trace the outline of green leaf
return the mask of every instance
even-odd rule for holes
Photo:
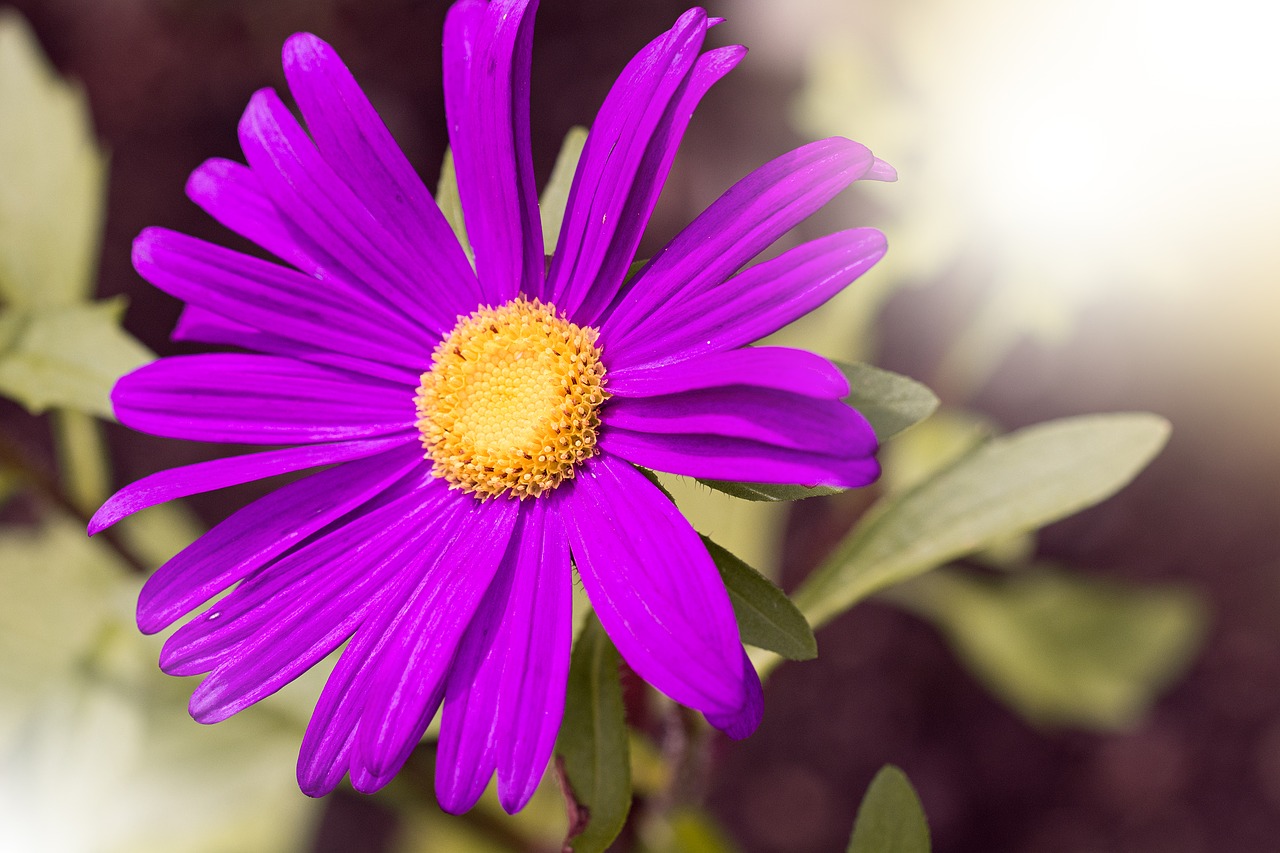
[[[931,849],[930,835],[924,812],[917,795],[904,773],[894,765],[886,765],[874,777],[860,805],[847,853],[928,853]]]
[[[573,179],[588,133],[587,127],[575,126],[570,129],[564,138],[550,177],[540,196],[540,215],[545,253],[551,256],[557,244]]]
[[[1033,723],[1107,729],[1130,727],[1142,717],[1161,690],[1186,669],[1203,635],[1206,612],[1200,600],[1188,590],[1167,586],[1138,586],[1039,567],[1014,575],[983,579],[955,571],[939,571],[893,591],[893,601],[906,600],[907,607],[931,621],[947,638],[958,656],[996,695]]]
[[[1128,413],[1076,417],[1040,424],[985,442],[944,470],[905,493],[884,498],[861,521],[793,596],[793,600],[815,628],[873,593],[1017,533],[1035,529],[1106,499],[1132,480],[1166,443],[1169,431],[1168,421],[1147,413]]]
[[[451,149],[447,148],[443,159],[436,191],[436,202],[452,229],[456,238],[474,265],[474,253],[468,238],[458,187],[454,160]]]
[[[564,716],[556,747],[575,802],[583,813],[585,825],[571,826],[568,842],[576,853],[599,853],[605,850],[623,829],[631,804],[629,741],[618,673],[620,657],[593,615],[575,642],[568,679]]]
[[[939,400],[929,388],[910,378],[863,363],[850,363],[835,361],[836,365],[850,382],[851,394],[844,401],[859,411],[871,424],[879,441],[883,442],[928,417],[938,408]]]
[[[151,360],[153,355],[119,326],[125,302],[118,298],[99,302],[23,311],[11,310],[0,314],[0,393],[18,401],[35,414],[55,406],[93,414],[109,419],[113,417],[109,396],[111,388],[120,376]]]
[[[698,479],[700,483],[731,496],[752,501],[773,502],[799,500],[819,496],[839,494],[846,489],[823,486],[810,487],[784,484],[748,483],[703,479]]]
[[[0,9],[0,299],[14,306],[64,306],[85,298],[92,290],[101,234],[105,178],[105,159],[97,144],[83,91],[59,78],[41,54],[28,25],[14,12]]]
[[[817,657],[817,646],[812,630],[800,612],[781,589],[746,563],[704,535],[703,541],[712,557],[729,593],[743,643],[766,649],[793,660],[807,660]]]

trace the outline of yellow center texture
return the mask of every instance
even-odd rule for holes
[[[416,397],[417,423],[433,474],[482,499],[506,495],[519,498],[536,497],[574,476],[576,466],[598,452],[599,406],[609,397],[604,388],[605,374],[595,328],[577,326],[558,314],[553,305],[520,297],[496,308],[485,306],[460,320],[434,351],[432,368],[423,374]]]

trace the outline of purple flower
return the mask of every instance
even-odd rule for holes
[[[297,778],[307,795],[329,793],[348,772],[356,789],[371,793],[396,775],[443,703],[436,786],[444,809],[467,810],[496,771],[502,805],[511,812],[525,805],[545,770],[561,720],[570,650],[573,565],[609,637],[633,671],[734,738],[749,735],[763,714],[760,683],[742,648],[728,596],[699,536],[637,466],[723,480],[861,486],[878,476],[873,432],[842,400],[848,383],[828,361],[800,350],[745,346],[820,305],[876,262],[886,249],[880,232],[859,228],[820,238],[738,273],[746,262],[856,179],[893,179],[893,170],[856,142],[829,138],[781,156],[734,186],[629,280],[626,273],[697,101],[745,54],[738,46],[701,51],[711,19],[695,8],[633,58],[605,100],[582,153],[554,256],[545,259],[529,142],[529,63],[535,0],[459,0],[448,13],[444,39],[445,107],[475,269],[433,200],[338,57],[314,35],[294,35],[284,47],[284,69],[310,135],[270,89],[254,94],[238,130],[248,165],[211,159],[192,174],[187,193],[214,218],[288,264],[271,263],[163,229],[146,229],[134,243],[134,264],[142,277],[188,304],[173,337],[250,350],[164,358],[119,380],[112,396],[120,422],[143,432],[186,439],[285,447],[158,472],[119,491],[95,514],[90,533],[152,504],[287,472],[327,466],[242,508],[156,571],[141,590],[137,620],[144,633],[158,632],[234,584],[234,590],[177,630],[164,645],[160,666],[174,676],[208,673],[189,703],[195,720],[216,723],[264,698],[349,641],[321,695],[302,743]]]

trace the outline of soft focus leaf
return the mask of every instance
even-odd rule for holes
[[[40,53],[29,27],[15,12],[0,9],[0,299],[12,306],[64,306],[77,302],[91,293],[99,247],[106,162],[97,145],[83,92],[59,78]]]
[[[1130,413],[1075,417],[1032,426],[982,444],[949,467],[904,494],[886,497],[850,533],[792,597],[815,628],[873,592],[903,581],[1004,538],[1048,524],[1101,501],[1118,491],[1143,469],[1168,440],[1169,423],[1152,414]]]
[[[458,187],[454,159],[451,149],[446,149],[437,186],[436,199],[437,205],[444,214],[458,241],[469,258],[474,262],[474,254],[467,235]]]
[[[811,487],[784,484],[746,483],[705,479],[697,480],[710,488],[735,497],[752,501],[773,502],[799,500],[813,497],[837,494],[845,490],[840,488],[823,486]]]
[[[0,316],[0,393],[17,400],[35,414],[55,406],[93,414],[108,419],[113,417],[109,394],[117,378],[154,358],[152,354],[119,326],[125,303],[120,298],[98,302],[35,310],[19,314],[11,310]]]
[[[811,629],[803,616],[781,589],[746,563],[705,536],[703,540],[719,571],[729,593],[743,643],[766,649],[793,660],[808,660],[817,656],[817,645]]]
[[[1187,590],[1168,586],[1139,586],[1038,567],[1009,577],[979,578],[955,571],[939,571],[893,592],[895,601],[907,596],[908,607],[931,621],[946,636],[955,652],[993,692],[1033,723],[1107,729],[1127,727],[1138,721],[1162,689],[1186,669],[1203,633],[1205,611],[1199,599]]]
[[[720,826],[706,812],[689,807],[677,809],[670,817],[671,844],[662,849],[669,849],[679,853],[734,853],[738,849]]]
[[[620,656],[593,615],[575,642],[568,681],[564,716],[555,751],[563,760],[564,771],[576,802],[585,812],[586,824],[567,841],[577,853],[601,853],[615,839],[625,823],[631,804],[629,743],[619,678]]]
[[[924,812],[917,795],[904,773],[894,765],[886,765],[874,777],[860,805],[851,839],[848,846],[848,853],[929,853],[931,846],[929,830]]]
[[[540,196],[540,216],[544,242],[544,251],[548,256],[553,253],[557,244],[572,182],[588,134],[587,127],[573,126],[564,138],[550,177]]]
[[[54,443],[59,474],[63,487],[73,504],[87,514],[91,514],[111,493],[111,479],[108,454],[100,426],[95,419],[81,412],[62,409],[55,411],[52,419]]]
[[[884,442],[895,435],[929,417],[938,408],[939,400],[929,388],[910,378],[863,363],[837,362],[836,365],[849,381],[851,392],[845,401],[860,412],[871,424],[880,442]]]

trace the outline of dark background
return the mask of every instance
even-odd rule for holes
[[[1060,348],[1021,344],[975,398],[961,400],[1009,429],[1060,415],[1145,408],[1169,416],[1176,426],[1170,447],[1133,485],[1107,504],[1051,527],[1040,537],[1040,555],[1115,577],[1188,581],[1206,597],[1213,614],[1206,647],[1192,670],[1133,732],[1113,735],[1035,731],[984,692],[957,664],[931,628],[876,603],[861,605],[819,633],[820,659],[782,667],[767,686],[767,714],[758,734],[741,744],[718,744],[709,800],[713,812],[747,851],[843,851],[858,802],[874,771],[888,761],[903,767],[921,794],[939,853],[1026,853],[1264,851],[1280,848],[1280,641],[1275,614],[1280,595],[1280,466],[1272,435],[1274,379],[1261,370],[1261,387],[1233,394],[1229,373],[1257,368],[1265,354],[1207,348],[1202,331],[1236,321],[1246,306],[1211,290],[1179,305],[1118,294],[1088,309],[1070,339]],[[159,224],[222,242],[235,242],[181,195],[187,173],[211,155],[238,158],[235,124],[252,91],[264,85],[283,87],[278,48],[290,32],[311,29],[340,51],[429,185],[434,185],[445,143],[438,48],[445,3],[399,0],[18,0],[54,64],[86,87],[99,134],[110,152],[110,201],[102,256],[100,294],[130,296],[126,327],[161,355],[179,351],[166,340],[180,306],[141,281],[130,268],[129,243],[142,227]],[[545,180],[564,130],[588,122],[625,59],[683,12],[683,1],[545,0],[534,50],[533,126],[536,165]],[[750,59],[704,102],[647,239],[647,251],[673,235],[719,188],[801,140],[785,121],[799,79],[753,71]],[[929,382],[943,353],[984,293],[959,274],[900,295],[889,304],[879,325],[881,364]],[[808,501],[793,512],[783,581],[792,586],[852,520],[850,503]],[[385,814],[352,797],[334,799],[315,849],[374,850],[389,836]],[[111,430],[119,483],[216,451]],[[210,519],[224,515],[255,492],[248,487],[200,500],[196,507]],[[874,214],[845,205],[818,218],[816,230],[856,214],[860,224],[877,224]],[[720,45],[743,36],[732,31],[735,2],[724,0],[710,9],[731,19],[711,37]]]

